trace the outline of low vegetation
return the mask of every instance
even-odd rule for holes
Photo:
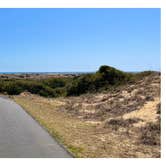
[[[61,90],[65,87],[70,89],[70,93],[66,93],[66,97],[48,98],[43,97],[26,92],[22,93],[19,95],[13,96],[14,100],[19,104],[34,118],[43,126],[57,139],[76,157],[120,157],[124,158],[135,157],[160,157],[160,112],[161,114],[160,105],[160,73],[150,72],[145,72],[136,74],[128,73],[124,73],[120,71],[116,72],[114,71],[112,75],[116,76],[118,82],[111,81],[108,70],[113,70],[108,67],[102,67],[99,71],[94,74],[80,76],[71,79],[69,83],[61,84],[57,87]],[[97,75],[101,75],[100,81],[94,86],[89,79],[100,77]],[[106,81],[102,80],[103,76]],[[47,86],[51,87],[47,82]],[[88,89],[89,86],[93,89]]]
[[[160,122],[159,119],[157,123],[149,123],[145,126],[140,129],[141,131],[140,142],[146,145],[152,145],[150,146],[160,145],[160,133],[161,131],[160,126]]]
[[[148,157],[160,157],[160,116],[161,112],[160,103],[160,73],[158,72],[148,71],[136,73],[132,73],[124,72],[108,66],[101,66],[96,73],[67,76],[57,78],[37,75],[37,77],[29,75],[23,78],[20,76],[11,76],[13,77],[6,76],[0,77],[0,93],[11,95],[12,98],[19,104],[35,119],[43,126],[47,129],[49,133],[65,146],[75,157]]]
[[[72,96],[77,96],[86,93],[97,92],[110,89],[117,86],[124,85],[128,83],[131,83],[143,78],[148,75],[152,74],[155,72],[147,71],[149,72],[133,73],[127,73],[108,66],[101,66],[97,72],[92,74],[85,74],[78,76],[73,77],[57,78],[53,78],[37,79],[39,80],[33,79],[19,79],[9,78],[4,77],[0,79],[0,93],[5,93],[11,95],[17,95],[25,91],[27,91],[33,94],[37,94],[46,97]]]

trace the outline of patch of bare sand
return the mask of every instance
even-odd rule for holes
[[[123,115],[123,119],[126,119],[124,120],[129,119],[138,118],[144,120],[142,121],[137,122],[139,123],[132,124],[136,127],[138,127],[145,126],[147,123],[152,122],[156,122],[157,120],[158,115],[156,114],[156,110],[157,106],[160,102],[160,98],[159,97],[155,97],[157,98],[154,98],[154,101],[150,101],[146,102],[142,108],[138,110],[136,110],[134,111]]]

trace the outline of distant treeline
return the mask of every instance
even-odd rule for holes
[[[116,86],[123,85],[125,84],[134,82],[143,78],[144,77],[149,75],[153,73],[152,71],[148,71],[137,73],[132,73],[124,72],[108,66],[101,66],[97,72],[92,74],[85,74],[71,78],[49,78],[42,80],[38,80],[30,79],[32,80],[24,79],[26,80],[18,79],[0,79],[0,93],[5,93],[11,95],[17,95],[23,92],[27,91],[33,94],[38,94],[42,96],[48,97],[69,96],[74,96],[79,95],[85,93],[89,93],[96,92],[108,89]]]

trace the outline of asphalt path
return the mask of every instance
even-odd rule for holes
[[[72,157],[64,148],[49,135],[45,129],[44,129],[29,115],[17,104],[13,101],[7,98],[1,97],[0,95],[0,158],[68,158]]]

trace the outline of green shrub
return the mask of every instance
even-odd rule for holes
[[[46,79],[43,81],[44,85],[48,86],[52,88],[64,87],[66,84],[66,79],[64,78],[48,78],[50,79]]]
[[[116,69],[112,67],[106,66],[102,66],[100,67],[98,72],[102,74],[103,79],[109,82],[109,84],[113,85],[117,84],[121,84],[126,82],[130,80],[129,74],[126,73]]]
[[[42,80],[28,79],[10,79],[4,78],[0,79],[0,93],[6,93],[11,95],[15,95],[19,94],[24,91],[28,91],[34,94],[38,94],[42,96],[51,97],[66,96],[79,95],[84,93],[88,93],[100,91],[109,89],[111,88],[138,80],[153,73],[152,71],[148,71],[139,73],[128,73],[121,71],[109,66],[103,65],[105,66],[101,66],[97,72],[92,74],[84,74],[79,76],[66,78],[50,78]]]
[[[22,86],[21,88],[16,82],[9,82],[5,83],[5,85],[3,87],[3,91],[7,92],[7,94],[12,95],[16,95],[21,93],[22,92],[23,92]]]
[[[115,86],[120,85],[126,83],[130,81],[132,77],[131,74],[123,72],[112,67],[106,66],[101,66],[99,69],[99,71],[93,74],[88,74],[80,76],[67,86],[67,94],[68,96],[73,95],[79,95],[88,92],[95,92],[101,89],[107,88],[109,86]]]

